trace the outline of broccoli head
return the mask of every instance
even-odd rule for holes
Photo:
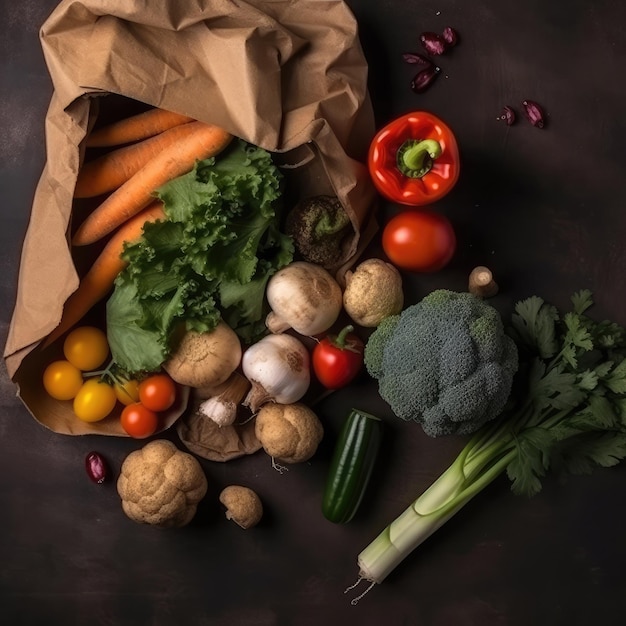
[[[447,434],[470,434],[502,412],[511,392],[513,377],[518,367],[518,353],[514,341],[506,335],[500,314],[494,307],[472,294],[441,289],[432,292],[418,303],[408,307],[399,315],[386,318],[369,338],[365,351],[365,363],[368,373],[378,381],[380,394],[399,418],[419,422],[427,435],[434,437]]]

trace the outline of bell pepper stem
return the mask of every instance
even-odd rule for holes
[[[338,334],[334,342],[337,347],[341,349],[346,349],[346,339],[348,334],[354,330],[353,325],[348,325],[342,329]]]
[[[442,153],[442,148],[438,141],[431,139],[426,139],[422,140],[406,140],[399,149],[397,155],[397,165],[401,172],[407,176],[413,178],[420,178],[430,171],[433,165],[434,160],[438,158]]]

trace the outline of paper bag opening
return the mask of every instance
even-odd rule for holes
[[[276,155],[284,173],[302,196],[333,192],[345,208],[355,229],[341,264],[349,265],[375,230],[373,211],[375,195],[363,162],[375,126],[367,86],[367,66],[359,42],[356,20],[343,1],[324,0],[324,10],[320,12],[320,0],[300,0],[293,2],[211,0],[166,2],[138,7],[122,0],[108,2],[105,15],[97,0],[67,0],[60,3],[41,29],[41,43],[55,90],[46,119],[47,162],[36,191],[22,256],[16,304],[4,353],[8,372],[18,386],[20,396],[36,419],[58,433],[75,434],[98,432],[122,434],[117,426],[78,424],[65,405],[59,406],[48,398],[39,383],[46,356],[38,344],[58,325],[65,300],[77,288],[81,270],[69,244],[75,180],[85,155],[84,138],[95,124],[123,100],[175,111],[221,128]]]

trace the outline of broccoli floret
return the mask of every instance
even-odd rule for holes
[[[500,314],[494,307],[472,294],[441,289],[433,292],[414,305],[408,307],[399,315],[385,320],[371,335],[365,348],[365,363],[368,373],[378,381],[380,394],[399,418],[419,422],[427,435],[434,437],[449,434],[470,434],[502,412],[511,392],[513,377],[518,367],[518,353],[514,341],[506,335]]]
[[[377,379],[381,377],[383,372],[383,349],[388,340],[393,334],[400,319],[400,315],[393,315],[385,318],[381,321],[376,330],[370,337],[367,344],[366,358],[367,368],[370,375]]]

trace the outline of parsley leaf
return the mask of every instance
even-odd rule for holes
[[[513,335],[520,347],[525,347],[538,354],[543,358],[549,358],[555,355],[559,349],[556,336],[556,323],[558,319],[558,312],[556,308],[545,303],[543,299],[537,296],[533,296],[515,304],[515,312],[512,316],[512,325]]]

